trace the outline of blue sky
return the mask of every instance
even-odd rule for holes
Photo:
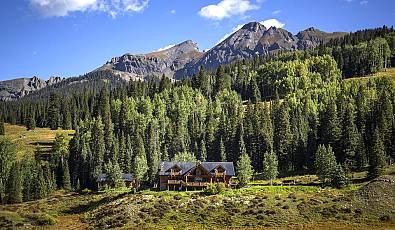
[[[240,25],[252,21],[265,21],[270,25],[282,26],[293,33],[313,26],[325,31],[354,31],[360,29],[378,27],[384,25],[393,25],[395,21],[395,0],[389,0],[198,0],[5,0],[0,2],[0,80],[24,77],[38,76],[45,79],[53,75],[65,77],[80,75],[99,67],[112,57],[128,53],[145,53],[190,39],[198,43],[201,50],[210,48]]]

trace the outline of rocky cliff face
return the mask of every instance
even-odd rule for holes
[[[120,75],[127,80],[142,80],[146,77],[153,77],[155,76],[160,77],[164,74],[169,77],[173,76],[175,72],[185,67],[186,64],[199,58],[202,54],[199,50],[196,43],[190,40],[189,40],[165,50],[146,54],[132,55],[134,54],[126,54],[119,57],[115,57],[113,58],[98,70],[109,69],[119,72],[123,72],[125,73]]]
[[[0,101],[8,101],[17,99],[25,96],[34,91],[39,90],[48,86],[51,85],[55,84],[62,81],[63,80],[59,77],[51,77],[46,81],[35,76],[31,78],[21,78],[10,80],[4,81],[0,81]]]
[[[347,33],[328,33],[312,28],[302,31],[295,35],[284,29],[272,27],[270,28],[266,28],[258,22],[252,22],[245,25],[239,30],[219,44],[205,53],[203,55],[200,59],[195,62],[190,62],[182,69],[176,72],[175,77],[178,79],[195,74],[199,70],[200,66],[204,66],[207,69],[213,69],[222,64],[228,64],[236,60],[245,59],[249,59],[261,55],[265,55],[282,50],[290,51],[295,50],[303,50],[316,47],[320,44],[327,42],[332,38],[343,36]]]

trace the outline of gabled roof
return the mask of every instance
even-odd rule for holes
[[[132,174],[124,173],[122,174],[122,178],[125,182],[126,181],[130,182],[134,180],[134,178]],[[99,182],[105,182],[107,179],[107,174],[100,174],[97,179],[96,181]]]
[[[215,174],[215,169],[219,167],[219,166],[225,169],[225,175],[230,176],[235,176],[235,171],[233,162],[161,162],[159,166],[159,176],[165,176],[170,175],[171,169],[176,165],[181,168],[181,175],[184,175],[194,168],[199,164],[205,169],[213,175]]]

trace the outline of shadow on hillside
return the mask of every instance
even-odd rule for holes
[[[62,213],[69,214],[79,214],[91,211],[103,205],[110,203],[127,195],[127,193],[123,193],[113,197],[105,197],[101,199],[96,201],[92,201],[84,204],[79,204],[75,206],[69,208],[69,210],[62,211],[64,212]]]

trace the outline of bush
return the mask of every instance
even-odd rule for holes
[[[26,217],[27,218],[34,222],[36,225],[43,226],[48,225],[52,225],[56,224],[57,220],[55,218],[48,214],[44,213],[29,213],[31,214],[27,214]]]
[[[211,185],[210,183],[204,191],[207,195],[213,195],[218,194],[222,192],[226,189],[226,187],[224,183],[212,183]]]

